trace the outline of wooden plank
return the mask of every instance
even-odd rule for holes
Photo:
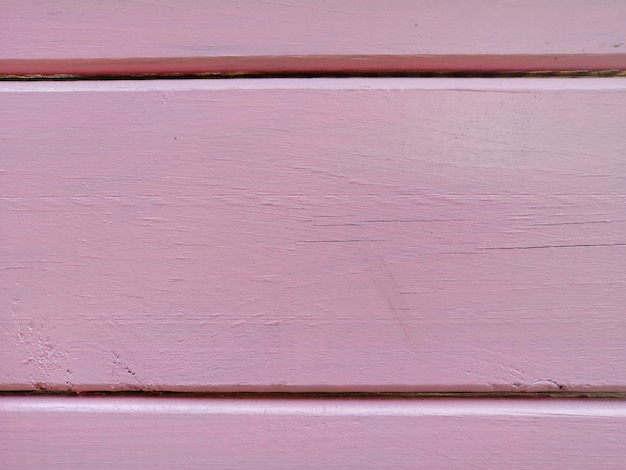
[[[1,6],[0,25],[0,74],[62,74],[245,73],[398,71],[501,70],[593,70],[626,68],[626,2],[619,0],[555,0],[548,3],[542,0],[507,1],[503,0],[448,0],[435,2],[410,0],[368,1],[340,0],[333,1],[311,0],[280,2],[262,0],[216,1],[180,0],[174,4],[164,1],[5,0]]]
[[[137,469],[236,468],[334,468],[357,469],[390,468],[432,469],[504,468],[527,469],[622,469],[626,456],[626,405],[625,401],[503,400],[253,400],[178,398],[100,397],[94,398],[40,397],[3,397],[0,401],[0,460],[10,469],[50,468],[54,469],[119,468],[120,464]]]
[[[454,80],[400,79],[327,79],[323,80],[260,80],[40,83],[5,83],[0,86],[1,167],[0,382],[2,389],[142,390],[412,390],[421,391],[626,390],[626,370],[623,366],[626,325],[626,162],[625,158],[626,82],[620,79]]]

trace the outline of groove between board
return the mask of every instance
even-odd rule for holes
[[[531,400],[538,399],[567,400],[603,400],[626,399],[626,392],[604,392],[592,391],[586,392],[566,391],[548,392],[544,391],[528,392],[384,392],[280,392],[273,391],[261,392],[154,392],[142,391],[118,391],[114,392],[100,391],[84,392],[49,390],[42,390],[8,391],[0,391],[0,400],[13,397],[103,397],[122,398],[126,397],[143,398],[153,398],[157,397],[179,399],[191,398],[202,399],[251,399],[314,400],[404,400],[427,399],[454,399],[473,400],[496,399]]]
[[[626,54],[515,55],[439,55],[433,56],[411,55],[347,55],[325,56],[317,55],[295,56],[201,57],[127,58],[109,59],[0,59],[0,79],[8,80],[75,79],[155,78],[231,77],[291,77],[306,76],[319,77],[342,76],[499,76],[610,76],[623,75],[626,70]]]

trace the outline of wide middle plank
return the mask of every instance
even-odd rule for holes
[[[92,390],[380,390],[413,391],[626,390],[623,340],[626,329],[626,158],[626,83],[618,79],[539,80],[325,79],[50,83],[5,83],[0,86],[1,189],[0,388],[7,390],[47,389]]]

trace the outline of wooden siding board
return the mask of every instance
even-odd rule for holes
[[[625,460],[626,406],[624,401],[520,400],[309,400],[104,397],[0,397],[0,461],[8,468],[19,470],[36,467],[55,469],[94,468],[105,469],[126,466],[138,469],[235,468],[338,468],[355,469],[392,468],[431,469],[504,468],[527,469],[583,469],[594,468],[621,469]]]
[[[181,0],[175,4],[159,0],[155,2],[59,0],[51,1],[12,0],[3,2],[0,12],[0,74],[75,74],[239,72],[272,73],[288,71],[316,71],[471,70],[529,70],[624,69],[626,62],[626,3],[619,0],[544,1],[540,0],[507,1],[503,0],[449,0],[436,2],[407,0],[375,1],[338,0],[330,3],[322,1],[267,2],[262,0],[214,1]]]
[[[291,80],[247,80],[49,83],[4,83],[0,85],[1,190],[0,387],[5,390],[277,390],[424,391],[625,390],[624,347],[626,292],[626,162],[623,158],[626,86],[620,79],[566,80],[295,79]]]

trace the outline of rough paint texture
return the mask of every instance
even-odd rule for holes
[[[581,396],[578,392],[625,392],[626,222],[626,86],[622,80],[319,80],[254,80],[34,83],[0,83],[0,390],[353,391],[407,391],[459,392],[463,399],[382,399],[321,398],[296,399],[285,394],[222,398],[184,395],[74,397],[0,394],[0,467],[9,469],[228,468],[623,469],[626,461],[626,401],[512,399],[515,394]],[[0,7],[0,78],[187,75],[412,73],[431,71],[623,74],[626,69],[626,2],[618,0],[445,0],[437,2],[405,0],[169,1],[5,0]],[[466,391],[512,393],[507,400],[477,399]]]
[[[626,83],[620,79],[568,80],[516,80],[322,79],[318,80],[179,81],[76,83],[5,83],[0,88],[1,186],[0,387],[9,391],[40,388],[79,390],[444,390],[625,390],[624,346],[626,291],[626,167],[623,124],[626,120]]]
[[[278,72],[292,70],[368,70],[391,71],[400,69],[443,70],[457,69],[486,70],[510,69],[517,70],[613,69],[626,67],[626,2],[618,0],[520,0],[473,0],[418,1],[412,0],[335,0],[331,2],[319,0],[271,1],[260,0],[218,1],[179,0],[174,5],[171,1],[5,0],[0,8],[0,74],[79,74],[233,72]]]
[[[42,397],[34,399],[7,397],[0,402],[0,462],[10,469],[48,468],[53,469],[117,469],[121,466],[139,469],[250,468],[254,469],[311,468],[373,469],[390,468],[463,470],[476,468],[539,469],[623,469],[626,458],[626,405],[625,401],[457,400],[228,400],[157,398],[74,398]]]

